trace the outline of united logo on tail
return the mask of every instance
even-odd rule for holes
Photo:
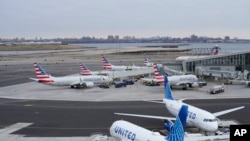
[[[184,105],[183,105],[180,110],[175,122],[175,123],[172,128],[169,135],[166,140],[169,141],[184,141],[184,135],[185,131],[186,123],[188,112],[188,106]]]

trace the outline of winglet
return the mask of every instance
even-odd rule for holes
[[[169,83],[168,78],[165,74],[164,76],[164,82],[165,94],[165,98],[170,100],[174,100],[173,95],[172,97],[172,93]]]
[[[177,117],[175,122],[171,130],[169,136],[165,139],[168,141],[184,141],[184,136],[185,132],[186,122],[188,111],[188,106],[184,105],[182,105],[182,106]]]

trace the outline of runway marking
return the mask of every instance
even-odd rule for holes
[[[28,107],[34,106],[31,104],[26,104],[23,106]]]
[[[27,125],[18,129],[19,130],[23,128],[32,129],[40,129],[55,130],[101,130],[106,129],[104,130],[111,128],[109,127],[94,127],[78,128],[65,128],[49,127],[38,127],[40,126],[26,127],[28,126],[32,124],[33,123],[27,123]],[[163,128],[160,126],[145,126],[145,128],[156,129]],[[6,128],[9,126],[0,126],[2,128]],[[17,129],[15,129],[16,132]],[[1,128],[0,131],[2,130]],[[12,124],[11,126],[13,126]]]
[[[138,96],[145,96],[145,94],[138,94]]]
[[[69,106],[49,106],[39,105],[35,105],[35,106],[31,104],[22,105],[16,104],[2,104],[0,105],[13,106],[19,106],[34,107],[49,108],[61,108],[76,109],[116,109],[131,108],[148,108],[150,106],[152,109],[153,107],[156,108],[163,107],[160,105],[151,105],[153,104],[149,105],[139,106],[131,105],[119,107],[107,106],[102,106],[98,107],[100,106],[92,107],[80,107],[76,105],[75,107]]]

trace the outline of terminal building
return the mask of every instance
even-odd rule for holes
[[[232,78],[243,77],[243,74],[241,77],[240,75],[250,70],[250,51],[246,51],[242,52],[239,52],[224,54],[197,56],[184,57],[180,60],[176,60],[176,62],[171,64],[165,64],[165,66],[171,66],[175,68],[179,67],[184,72],[198,75],[199,76],[203,76],[205,75],[210,76],[225,77]],[[246,76],[245,74],[244,77]]]

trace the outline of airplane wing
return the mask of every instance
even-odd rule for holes
[[[218,116],[220,116],[231,112],[245,108],[245,106],[241,106],[241,107],[234,108],[226,110],[225,110],[218,112],[212,114],[217,117]]]
[[[157,83],[158,83],[157,79],[151,78],[142,78],[140,79],[144,82],[147,82],[152,83],[150,82]]]
[[[142,100],[146,102],[156,103],[165,104],[164,102],[160,101],[147,100]]]
[[[77,81],[75,82],[70,84],[70,86],[79,86],[92,87],[94,86],[94,82],[90,82],[79,80],[81,81]]]
[[[172,122],[172,120],[176,120],[176,118],[170,117],[157,116],[145,115],[134,114],[120,113],[115,113],[113,114],[119,115],[128,116],[137,117],[148,118],[155,119],[166,120]]]
[[[186,81],[180,81],[180,82],[173,84],[177,86],[189,84],[194,82]]]
[[[28,78],[30,79],[38,82],[39,80],[40,79],[32,78]]]
[[[205,140],[228,140],[229,138],[229,134],[225,134],[227,135],[218,135],[204,136],[185,136],[184,139],[186,141],[197,141],[200,140],[198,141]]]

